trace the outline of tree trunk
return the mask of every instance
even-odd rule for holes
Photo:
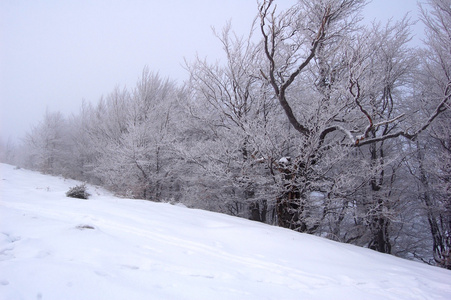
[[[430,228],[433,244],[433,256],[435,261],[441,266],[448,269],[451,269],[451,257],[450,248],[451,240],[447,242],[446,231],[442,233],[441,228],[439,224],[439,220],[442,219],[439,213],[436,213],[437,209],[433,203],[432,198],[430,193],[430,189],[427,175],[424,166],[423,161],[423,157],[420,148],[419,142],[417,142],[417,156],[419,164],[420,177],[420,181],[423,188],[423,192],[421,193],[421,197],[426,207],[427,213],[427,217]]]
[[[370,182],[371,188],[371,197],[373,198],[370,205],[370,210],[375,212],[370,212],[371,216],[370,215],[369,225],[372,236],[368,247],[379,252],[391,254],[391,244],[389,234],[389,229],[390,221],[384,214],[385,205],[381,195],[380,194],[384,180],[384,170],[382,166],[381,170],[376,172],[372,177]],[[379,152],[377,149],[377,143],[370,144],[371,162],[373,168],[378,168],[381,160],[384,158],[383,146],[381,143]]]

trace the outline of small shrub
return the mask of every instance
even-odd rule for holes
[[[66,196],[69,197],[83,199],[89,199],[87,198],[91,195],[85,190],[87,189],[86,184],[82,184],[74,187],[71,187],[67,193],[66,191]]]
[[[93,230],[96,228],[94,226],[90,225],[79,225],[75,227],[80,230],[90,229]]]

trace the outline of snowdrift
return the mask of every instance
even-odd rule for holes
[[[67,198],[65,193],[79,182],[44,175],[2,164],[0,170],[0,299],[52,299],[56,300],[123,299],[375,299],[451,299],[451,271],[401,259],[353,246],[225,215],[160,203],[117,198],[102,189],[89,186],[90,200]]]

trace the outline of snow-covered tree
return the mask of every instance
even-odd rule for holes
[[[40,171],[47,174],[51,174],[66,175],[67,169],[66,160],[70,151],[68,147],[69,144],[67,136],[68,130],[66,120],[60,112],[52,112],[46,111],[43,119],[38,125],[34,126],[26,136],[25,141],[28,159],[26,161],[26,166]]]
[[[349,58],[349,92],[353,98],[360,117],[353,121],[348,115],[346,127],[362,128],[368,124],[363,134],[357,137],[354,143],[360,148],[356,150],[365,163],[360,169],[365,174],[360,192],[360,198],[357,202],[358,215],[366,230],[360,233],[367,239],[369,247],[381,252],[390,253],[392,246],[390,235],[392,222],[398,222],[399,216],[398,205],[401,194],[397,173],[402,159],[402,143],[398,140],[383,138],[394,132],[404,129],[399,121],[410,113],[405,107],[411,99],[409,92],[412,81],[412,75],[417,64],[413,50],[408,47],[410,36],[409,29],[410,23],[406,18],[401,21],[394,23],[389,22],[386,26],[374,25],[367,29],[361,31],[355,43],[350,43]],[[359,145],[365,142],[369,139],[374,141],[365,145]]]
[[[203,132],[197,139],[197,147],[192,147],[187,156],[200,167],[198,180],[210,190],[205,201],[217,203],[217,210],[261,221],[266,221],[268,208],[275,197],[271,188],[273,159],[281,156],[281,145],[285,140],[279,130],[280,126],[277,117],[278,108],[273,98],[267,96],[267,86],[260,80],[259,69],[261,54],[255,44],[251,42],[251,37],[237,37],[231,31],[230,23],[217,36],[223,46],[226,61],[222,66],[219,62],[212,64],[199,58],[186,66],[191,74],[188,86],[191,92],[188,107],[194,127]]]
[[[432,241],[432,250],[434,259],[436,263],[451,270],[451,142],[451,128],[449,108],[450,108],[451,86],[451,0],[431,0],[426,3],[430,9],[421,6],[422,20],[426,27],[426,37],[425,41],[426,47],[421,53],[422,62],[421,71],[418,77],[418,90],[416,95],[419,100],[419,108],[431,129],[419,139],[414,146],[415,153],[411,169],[412,173],[418,181],[418,197],[423,203],[429,225]]]
[[[389,224],[393,217],[393,204],[399,196],[399,192],[395,193],[396,163],[394,154],[403,148],[393,139],[400,137],[412,140],[422,133],[443,110],[447,100],[442,99],[437,110],[423,119],[415,118],[407,103],[410,96],[406,91],[409,87],[408,79],[415,67],[413,52],[406,47],[409,37],[407,20],[381,28],[376,27],[370,30],[358,28],[359,12],[365,1],[344,0],[340,1],[301,1],[285,12],[277,13],[272,1],[264,1],[260,6],[260,28],[263,40],[261,45],[265,55],[266,63],[262,64],[261,75],[269,84],[293,129],[298,133],[297,152],[288,169],[284,170],[288,190],[278,203],[279,224],[296,230],[321,233],[321,224],[332,206],[339,221],[349,205],[360,206],[363,202],[365,209],[359,206],[356,218],[363,217],[364,227],[371,232],[368,242],[370,247],[383,252],[390,252]],[[360,173],[345,168],[341,173],[356,179],[348,181],[337,173],[334,167],[341,166],[339,158],[349,160],[354,151],[369,151],[368,161],[364,153],[362,163],[351,163]],[[313,192],[324,194],[323,213],[318,214],[318,204],[308,199]],[[350,198],[354,193],[360,193],[358,202],[351,205]],[[419,120],[415,124],[410,120]],[[312,222],[313,214],[316,220]]]
[[[167,193],[170,185],[172,171],[168,164],[172,161],[170,149],[171,144],[175,139],[172,131],[176,121],[174,115],[177,96],[177,90],[174,84],[168,80],[162,79],[145,68],[140,79],[132,92],[117,89],[100,102],[92,113],[88,133],[96,153],[96,165],[94,172],[103,182],[118,192],[134,197],[159,201],[163,198],[173,197]]]
[[[68,118],[67,122],[68,130],[67,135],[70,151],[70,156],[65,163],[68,167],[68,176],[75,179],[87,182],[95,183],[99,183],[94,175],[93,170],[96,160],[96,155],[93,143],[90,139],[88,130],[90,127],[91,122],[94,122],[92,105],[83,100],[78,114],[75,114]]]
[[[345,95],[347,83],[345,70],[343,45],[347,37],[357,29],[358,13],[364,1],[299,1],[289,10],[279,13],[272,1],[263,1],[259,9],[260,29],[263,39],[261,45],[264,56],[260,71],[262,78],[267,82],[285,115],[297,135],[290,152],[291,160],[288,165],[282,167],[284,192],[277,199],[277,212],[279,225],[304,232],[316,232],[332,206],[341,207],[326,197],[321,201],[312,201],[309,196],[315,191],[328,196],[330,191],[340,181],[331,177],[331,167],[340,156],[339,145],[336,141],[337,132],[342,131],[346,139],[354,140],[351,132],[342,126],[346,113],[353,109],[351,97]],[[336,159],[326,158],[329,152]]]
[[[0,139],[0,161],[4,163],[13,164],[17,164],[19,159],[19,155],[18,151],[22,150],[21,149],[17,144],[18,143],[14,142],[12,138],[8,138],[7,141]]]

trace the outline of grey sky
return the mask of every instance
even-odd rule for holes
[[[191,60],[197,52],[201,57],[220,58],[221,48],[210,27],[220,29],[231,19],[234,30],[241,34],[247,33],[256,12],[256,0],[63,0],[0,0],[0,136],[3,140],[20,137],[42,118],[46,110],[59,111],[66,115],[78,111],[82,99],[94,103],[103,95],[108,94],[117,86],[133,87],[141,73],[144,66],[148,65],[151,70],[181,82],[188,76],[182,66],[184,58]],[[416,0],[374,0],[365,10],[365,18],[385,20],[392,17],[396,20],[411,10],[413,19],[417,18]],[[279,4],[281,8],[290,6],[295,1],[281,0]]]

